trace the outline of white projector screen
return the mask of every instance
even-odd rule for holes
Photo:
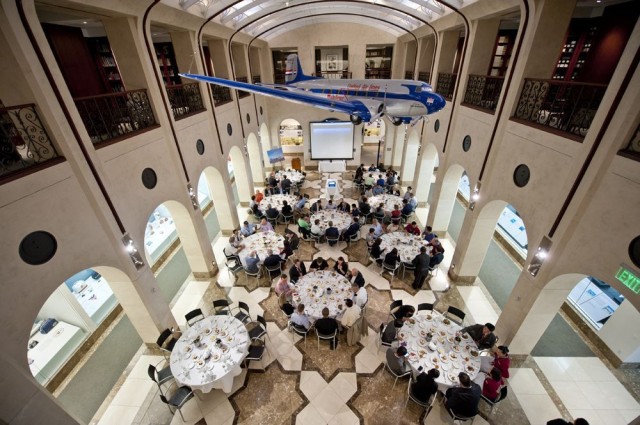
[[[329,122],[310,122],[311,160],[349,160],[353,159],[354,129],[354,125],[348,121],[333,121]]]

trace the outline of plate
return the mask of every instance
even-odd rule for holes
[[[446,319],[443,319],[442,323],[447,326],[451,324],[451,321],[449,319],[445,318]]]
[[[448,336],[446,337],[448,338],[446,338],[449,343],[453,344],[454,342],[454,338],[450,335]]]
[[[428,348],[432,350],[433,351],[435,351],[437,349],[436,345],[432,342],[431,341],[428,345]]]
[[[426,337],[427,336],[427,332],[424,330],[420,330],[420,334],[422,337]]]
[[[199,360],[195,363],[195,367],[199,369],[204,367],[206,364],[207,363],[203,360]]]
[[[204,329],[203,333],[205,334],[203,335],[207,335],[211,334],[211,329],[207,328],[205,329]]]
[[[476,358],[479,356],[479,352],[473,349],[472,348],[469,352],[471,356],[471,357]]]
[[[192,347],[190,345],[186,345],[184,348],[184,352],[187,353],[191,352],[192,351]]]
[[[458,345],[454,345],[452,348],[454,351],[459,353],[461,350],[459,346]]]
[[[194,368],[195,364],[195,362],[191,362],[187,365],[188,369],[190,369]]]
[[[211,359],[211,360],[215,362],[219,360],[220,360],[220,354],[214,353],[216,354],[212,354]]]
[[[419,349],[418,351],[418,355],[421,357],[423,357],[428,353],[423,349]]]
[[[425,318],[427,321],[431,321],[433,320],[433,316],[431,315],[426,315]]]
[[[457,360],[458,359],[458,355],[455,353],[449,353],[449,357],[453,360]]]
[[[427,345],[427,341],[425,339],[421,338],[420,338],[418,342],[419,345],[423,347],[425,347]]]
[[[404,332],[399,332],[398,336],[403,339],[406,338],[406,333]]]
[[[468,364],[465,367],[465,372],[472,373],[473,373],[477,370],[474,367]]]
[[[229,342],[233,342],[234,338],[234,337],[230,335],[230,336],[227,337],[227,341]]]
[[[457,383],[458,382],[458,378],[456,374],[454,373],[448,373],[447,376],[449,380],[453,383]]]

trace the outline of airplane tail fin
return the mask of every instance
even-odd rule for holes
[[[290,54],[287,58],[285,74],[285,83],[288,84],[296,83],[300,81],[317,79],[319,77],[313,77],[305,75],[302,70],[299,59],[297,54]]]

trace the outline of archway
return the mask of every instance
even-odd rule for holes
[[[414,179],[420,146],[420,135],[418,129],[414,128],[409,134],[405,149],[404,157],[402,163],[401,177],[403,186],[411,185]]]
[[[271,167],[270,166],[267,152],[271,149],[271,140],[268,126],[264,122],[260,125],[259,136],[259,140],[262,150],[262,163],[265,164],[265,169],[270,171]]]
[[[452,164],[448,169],[443,177],[436,212],[435,210],[432,227],[437,232],[445,232],[449,227],[451,216],[458,191],[459,184],[464,172],[464,168],[458,164]]]
[[[210,241],[213,241],[216,236],[220,231],[220,223],[217,214],[216,206],[213,201],[213,196],[205,175],[203,171],[200,176],[198,182],[197,197],[200,208],[202,212]]]
[[[265,176],[264,171],[260,145],[257,138],[254,133],[250,133],[247,138],[247,142],[246,143],[254,185],[263,185]]]
[[[433,179],[433,174],[438,161],[438,152],[434,144],[428,143],[421,151],[421,157],[418,170],[415,178],[413,182],[414,194],[418,200],[420,206],[426,206],[431,190],[431,186]]]
[[[201,180],[204,175],[209,195],[213,202],[214,208],[219,225],[223,233],[230,233],[234,228],[238,227],[239,220],[238,219],[237,210],[230,201],[230,191],[228,183],[224,181],[221,173],[216,168],[209,166],[202,171]],[[218,188],[218,190],[211,190],[211,188]]]
[[[233,146],[230,151],[230,156],[238,194],[239,202],[248,204],[252,193],[252,187],[245,163],[245,159],[243,154],[239,147]]]

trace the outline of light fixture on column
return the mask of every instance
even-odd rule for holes
[[[125,249],[136,268],[138,270],[145,266],[145,264],[131,237],[126,233],[122,238],[122,242],[125,248]]]
[[[196,192],[190,183],[188,183],[187,186],[188,194],[193,206],[194,210],[198,210],[199,207]]]
[[[530,274],[535,277],[538,273],[541,266],[549,255],[549,252],[552,245],[552,241],[547,237],[545,236],[540,243],[527,269]]]
[[[475,208],[475,206],[476,202],[480,199],[480,196],[481,182],[477,182],[472,193],[470,199],[469,208],[472,212]]]

